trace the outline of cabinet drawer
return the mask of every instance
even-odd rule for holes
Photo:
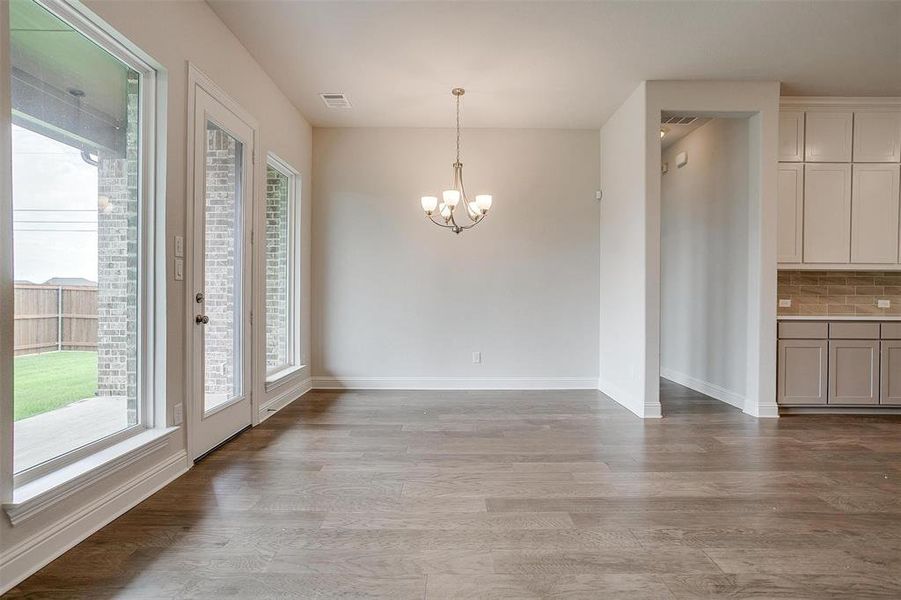
[[[801,322],[783,321],[778,323],[778,337],[784,339],[826,339],[828,336],[828,324],[824,322]]]
[[[897,339],[901,340],[901,322],[885,322],[881,324],[881,337],[884,339]]]
[[[833,322],[829,324],[829,339],[861,339],[874,340],[879,339],[880,329],[880,324],[872,322]]]

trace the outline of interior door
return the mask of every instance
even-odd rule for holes
[[[253,177],[254,128],[201,87],[196,85],[194,99],[193,163],[194,185],[193,211],[192,328],[192,386],[190,448],[192,458],[196,459],[251,424],[251,301],[250,297],[251,269],[251,228]]]

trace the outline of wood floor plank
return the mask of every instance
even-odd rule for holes
[[[264,599],[317,598],[675,599],[700,598],[880,599],[901,597],[901,418],[881,416],[798,416],[757,421],[732,407],[665,381],[660,388],[665,419],[644,422],[595,391],[440,391],[313,391],[211,454],[193,469],[10,591],[10,598]]]

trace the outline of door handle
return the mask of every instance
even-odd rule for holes
[[[199,315],[199,314],[195,316],[195,322],[198,324],[208,324],[209,322],[209,317],[206,315]]]
[[[195,296],[195,300],[198,304],[203,302],[205,297],[203,292],[198,292]]]

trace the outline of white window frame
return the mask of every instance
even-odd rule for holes
[[[270,167],[288,178],[288,208],[289,232],[288,247],[289,261],[288,272],[289,306],[288,327],[291,334],[292,362],[266,370],[265,382],[267,391],[280,384],[283,380],[304,367],[301,360],[301,284],[302,278],[300,273],[301,261],[301,188],[301,175],[294,167],[270,151],[267,155],[266,168]],[[264,315],[263,332],[263,366],[267,364],[266,349],[266,336],[268,332],[268,308],[264,293],[263,306]],[[264,266],[263,270],[264,288],[268,274],[265,263],[267,250],[265,244],[268,225],[264,217],[263,247]],[[265,218],[265,205],[263,209]]]
[[[11,146],[10,47],[8,3],[0,4],[0,53],[4,58],[0,68],[0,159],[4,185],[0,190],[0,232],[5,240],[0,259],[0,432],[2,460],[0,464],[0,487],[3,505],[14,522],[17,512],[33,512],[34,508],[23,508],[26,503],[33,504],[39,496],[42,505],[48,504],[47,495],[60,495],[71,489],[73,482],[93,480],[99,471],[110,472],[124,454],[158,449],[157,441],[171,434],[175,428],[166,428],[165,383],[165,307],[166,303],[165,222],[166,71],[163,67],[76,0],[33,0],[141,75],[139,94],[139,173],[138,258],[139,262],[137,311],[140,322],[138,326],[137,424],[85,445],[18,473],[14,472],[13,384],[10,375],[13,370],[13,279],[12,234]]]

